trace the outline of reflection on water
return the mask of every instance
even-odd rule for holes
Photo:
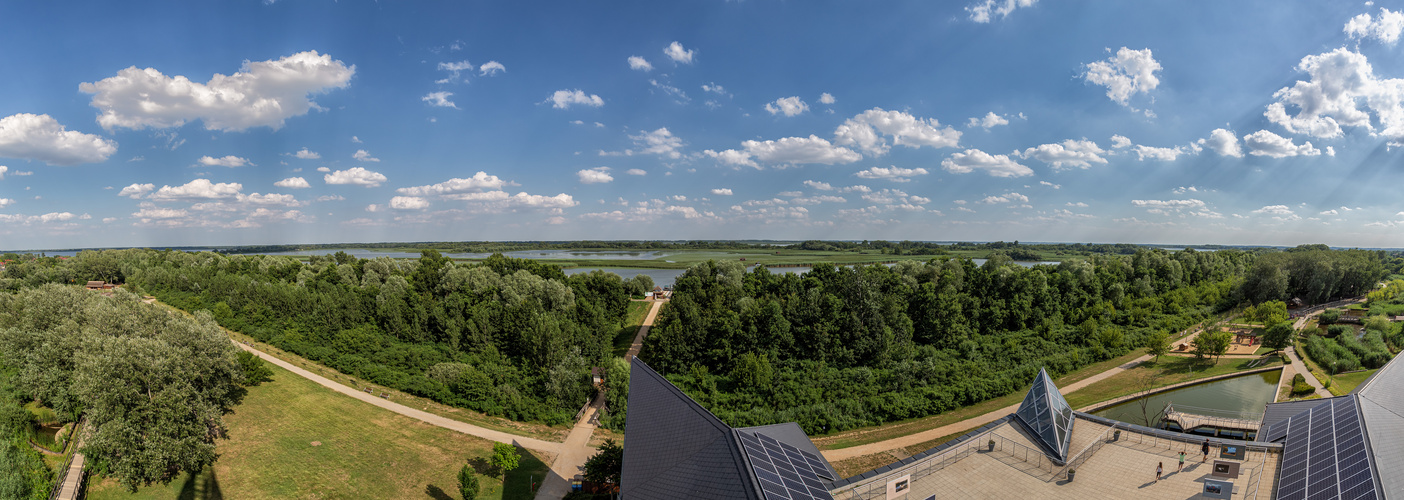
[[[1280,371],[1269,371],[1189,386],[1145,397],[1144,414],[1139,398],[1098,411],[1094,414],[1115,420],[1140,425],[1147,425],[1147,418],[1154,419],[1168,402],[1179,406],[1189,406],[1212,409],[1229,414],[1252,415],[1260,416],[1266,405],[1275,399]]]

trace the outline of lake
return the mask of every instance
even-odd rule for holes
[[[1246,375],[1194,385],[1148,396],[1146,410],[1152,419],[1170,402],[1178,406],[1190,406],[1214,410],[1214,416],[1244,415],[1244,418],[1260,418],[1267,403],[1273,402],[1276,396],[1281,370]],[[1138,425],[1146,425],[1138,399],[1134,399],[1096,412],[1095,415]]]

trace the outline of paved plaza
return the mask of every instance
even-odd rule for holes
[[[1111,441],[1107,426],[1080,418],[1074,428],[1071,451],[1076,454],[1099,440],[1107,441],[1078,467],[1074,482],[1055,474],[1062,469],[1056,466],[1051,474],[1047,465],[1040,467],[1036,456],[1028,455],[1030,461],[1023,461],[1023,448],[1001,444],[1001,449],[991,452],[980,450],[923,477],[915,477],[906,498],[918,500],[934,495],[938,498],[1027,498],[1076,500],[1141,498],[1178,500],[1200,498],[1204,479],[1209,478],[1217,447],[1213,448],[1208,463],[1201,463],[1198,444],[1163,440],[1123,430],[1120,441]],[[1280,453],[1249,452],[1242,463],[1239,477],[1234,479],[1233,499],[1273,499]],[[990,433],[1036,450],[1037,446],[1017,423],[1009,422],[993,429]],[[1183,471],[1175,471],[1180,450],[1186,451],[1187,461]],[[1165,473],[1157,484],[1154,473],[1157,463],[1164,463]],[[974,437],[977,443],[988,442],[987,436]]]

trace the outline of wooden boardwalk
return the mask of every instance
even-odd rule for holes
[[[1258,431],[1260,426],[1260,421],[1200,415],[1173,410],[1165,411],[1164,419],[1177,422],[1185,432],[1203,426],[1210,426],[1235,430]]]

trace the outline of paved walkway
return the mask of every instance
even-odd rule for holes
[[[592,422],[595,415],[603,404],[604,398],[598,396],[581,417],[560,447],[556,459],[551,465],[551,473],[544,480],[535,497],[536,500],[559,500],[571,491],[569,479],[582,472],[585,463],[597,450],[588,444],[596,427]],[[625,357],[626,362],[631,362],[641,349],[642,342],[666,300],[654,301]]]
[[[979,416],[920,432],[873,443],[834,450],[825,450],[821,452],[825,459],[832,463],[843,460],[879,453],[923,443],[946,436],[971,430],[997,420],[1017,411],[1019,404],[1014,404]],[[1061,392],[1067,394],[1120,373],[1151,359],[1150,355],[1143,355],[1131,361],[1079,381],[1060,388]],[[1202,324],[1190,328],[1193,333],[1176,339],[1173,343],[1188,342],[1202,331]]]
[[[1302,374],[1305,381],[1315,389],[1315,392],[1323,398],[1330,398],[1335,396],[1324,388],[1320,381],[1313,375],[1309,371],[1303,361],[1297,356],[1293,347],[1289,346],[1284,350],[1291,361],[1291,369],[1296,373]],[[1284,371],[1284,377],[1288,376]]]
[[[559,454],[562,443],[541,440],[480,427],[444,417],[385,400],[325,378],[273,356],[262,352],[242,343],[234,342],[237,346],[267,361],[323,386],[361,401],[412,418],[440,427],[498,442],[515,444],[533,450]]]

